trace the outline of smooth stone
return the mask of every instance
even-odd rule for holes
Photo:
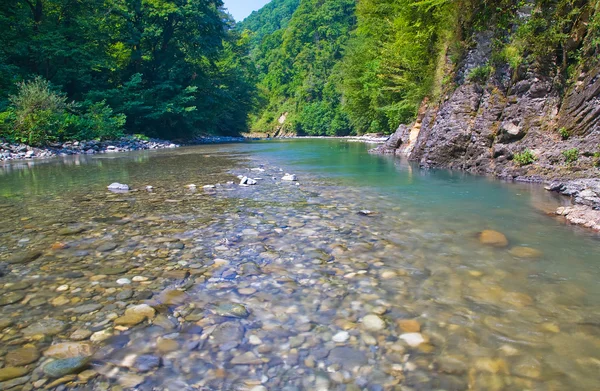
[[[219,305],[216,309],[216,313],[221,316],[225,317],[242,318],[247,318],[249,315],[249,313],[245,306],[240,304],[234,303],[225,303]]]
[[[156,311],[154,308],[147,304],[138,304],[140,305],[135,305],[130,307],[126,309],[125,314],[126,315],[139,315],[144,317],[150,319],[154,318]]]
[[[66,324],[60,320],[52,319],[45,319],[34,323],[28,326],[21,331],[26,337],[30,337],[36,335],[44,335],[53,336],[58,334],[62,332],[66,328]]]
[[[21,377],[27,374],[30,371],[26,368],[22,367],[3,367],[5,368],[0,368],[0,382],[2,382]]]
[[[81,227],[67,227],[69,228],[65,228],[58,230],[57,234],[63,236],[75,235],[81,233],[85,231],[85,228]]]
[[[116,283],[120,285],[124,285],[131,284],[132,281],[130,279],[126,278],[121,278],[117,280]]]
[[[297,176],[295,174],[291,174],[287,173],[281,178],[283,182],[284,181],[297,181]]]
[[[121,301],[131,299],[129,298],[133,297],[133,290],[129,289],[124,289],[126,290],[123,290],[116,295],[117,300]]]
[[[34,347],[23,347],[16,350],[9,352],[5,357],[5,363],[12,367],[18,367],[27,365],[37,361],[40,357],[39,351]]]
[[[246,352],[242,354],[234,357],[233,358],[230,362],[233,365],[259,365],[264,364],[264,361],[260,358],[256,356],[253,352]]]
[[[106,329],[93,333],[90,337],[90,341],[95,342],[95,343],[104,341],[112,337],[113,335],[112,331],[108,329]]]
[[[145,378],[142,376],[129,373],[125,373],[118,378],[118,383],[123,387],[127,389],[132,389],[137,387],[144,382]]]
[[[146,316],[139,314],[126,314],[114,320],[114,324],[120,326],[124,326],[129,327],[134,326],[141,323],[146,320]]]
[[[426,341],[420,333],[407,333],[399,336],[399,338],[405,341],[409,346],[413,347],[417,347]]]
[[[368,360],[365,352],[349,347],[336,347],[330,351],[328,358],[332,363],[341,365],[344,369],[351,370],[357,366],[361,366],[367,364]]]
[[[31,251],[31,252],[15,255],[5,261],[10,264],[23,264],[28,263],[34,261],[39,258],[42,254],[42,252],[38,251]]]
[[[238,293],[242,295],[251,295],[257,292],[258,291],[254,288],[240,288],[239,290],[238,288]]]
[[[370,331],[380,331],[384,329],[385,327],[385,322],[380,317],[376,315],[371,314],[366,316],[362,318],[362,324],[364,328]]]
[[[16,378],[3,382],[0,383],[0,390],[12,390],[17,391],[18,389],[17,387],[26,383],[30,381],[30,376],[22,376],[24,377],[20,377]],[[22,391],[25,388],[21,388]]]
[[[4,306],[16,303],[22,300],[25,296],[25,294],[21,292],[7,292],[9,293],[5,293],[0,296],[0,306]]]
[[[161,366],[161,358],[157,356],[151,355],[140,355],[134,360],[133,368],[139,372],[148,372]]]
[[[508,246],[509,242],[505,235],[497,231],[491,230],[483,230],[479,235],[479,240],[481,244],[500,248]]]
[[[243,326],[237,322],[225,322],[218,325],[215,329],[211,335],[211,341],[219,345],[232,341],[238,342],[242,340],[244,336],[245,331]]]
[[[1,331],[10,326],[15,322],[11,319],[0,319],[0,331]]]
[[[159,294],[157,298],[157,302],[167,305],[178,305],[189,301],[189,295],[183,291],[175,289],[167,289]]]
[[[348,340],[350,336],[348,332],[346,331],[340,331],[332,337],[332,340],[335,342],[342,343],[347,341]]]
[[[519,258],[532,259],[541,258],[544,254],[539,250],[527,247],[514,247],[508,251],[513,256]]]
[[[88,338],[92,335],[92,331],[85,329],[77,329],[76,331],[71,334],[69,338],[72,340],[79,341],[84,340]]]
[[[404,320],[399,320],[397,321],[398,325],[403,332],[407,333],[411,333],[420,332],[421,330],[421,326],[419,322],[415,320],[406,320],[402,319]]]
[[[171,352],[176,351],[180,348],[179,343],[172,339],[162,338],[158,340],[157,344],[157,348],[159,352],[163,353],[167,353]]]
[[[92,345],[88,343],[82,342],[65,342],[52,345],[42,354],[47,357],[51,357],[61,359],[73,358],[78,357],[88,357],[93,355],[94,349]]]
[[[20,282],[13,283],[9,283],[4,285],[4,289],[8,292],[18,291],[27,289],[31,287],[32,283],[28,281],[18,281]]]
[[[115,243],[114,243],[108,242],[110,243],[106,243],[102,244],[96,248],[97,251],[102,252],[108,252],[113,250],[117,248],[119,246]]]
[[[107,186],[108,190],[115,191],[127,191],[131,188],[127,185],[116,182],[115,183],[111,183],[111,184]]]
[[[43,367],[43,372],[48,376],[54,378],[60,378],[60,377],[79,372],[87,366],[89,362],[89,357],[71,357],[73,358],[60,359],[50,362]]]
[[[76,314],[87,314],[95,312],[104,307],[102,306],[104,305],[95,303],[96,304],[87,304],[75,307],[70,310],[70,312],[72,312]]]

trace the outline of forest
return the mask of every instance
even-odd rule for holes
[[[596,0],[324,0],[274,0],[239,24],[234,22],[220,0],[4,0],[0,8],[0,138],[39,145],[70,139],[110,139],[126,133],[173,139],[188,139],[201,134],[239,134],[246,131],[308,135],[339,135],[394,132],[398,125],[414,120],[423,99],[437,100],[457,84],[456,70],[474,43],[471,38],[476,30],[492,32],[493,60],[470,73],[469,79],[477,82],[504,66],[512,67],[515,77],[533,67],[556,76],[566,89],[577,69],[600,55],[600,3]],[[533,10],[526,23],[518,23],[523,8]]]

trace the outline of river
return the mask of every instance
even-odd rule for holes
[[[45,161],[24,161],[0,166],[0,262],[4,262],[0,279],[1,389],[31,390],[36,388],[91,390],[351,390],[600,390],[600,242],[598,234],[565,224],[550,213],[565,201],[537,185],[515,184],[443,170],[423,170],[403,160],[369,155],[365,144],[336,140],[304,139],[191,147],[169,150],[57,158]],[[113,182],[129,184],[132,192],[110,193],[106,187]],[[256,186],[239,186],[238,175],[256,178]],[[298,182],[280,180],[286,172],[297,175]],[[482,243],[482,230],[493,240]]]

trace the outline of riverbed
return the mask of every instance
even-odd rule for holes
[[[0,302],[0,389],[157,390],[526,390],[600,390],[600,242],[598,234],[570,226],[550,215],[565,200],[537,185],[508,183],[446,170],[423,170],[405,161],[367,154],[367,145],[339,140],[308,139],[190,147],[168,150],[57,158],[0,165],[0,262],[4,262]],[[106,189],[113,181],[130,185],[130,192],[114,193]],[[257,185],[240,187],[238,175],[255,179]],[[298,181],[281,181],[285,173],[296,174]]]

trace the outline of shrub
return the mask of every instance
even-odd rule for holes
[[[566,128],[563,127],[559,129],[559,133],[561,136],[561,137],[563,140],[567,140],[570,136],[570,134]]]
[[[475,68],[471,70],[471,71],[468,75],[467,79],[474,82],[478,83],[482,83],[486,82],[492,71],[492,67],[490,65],[486,64]]]
[[[35,146],[41,146],[51,141],[57,140],[60,137],[62,121],[68,107],[65,96],[52,90],[49,81],[37,76],[34,80],[26,82],[19,82],[17,94],[9,97],[9,101],[14,114],[14,119],[12,125],[11,137],[14,141],[26,143]]]
[[[595,167],[600,167],[600,152],[595,152],[593,156],[593,163]]]
[[[515,153],[513,159],[519,166],[523,166],[531,164],[535,162],[536,158],[532,151],[528,149],[527,149],[520,153]]]
[[[82,140],[89,140],[93,139],[102,140],[112,140],[117,139],[123,136],[123,130],[126,120],[125,114],[114,114],[113,110],[110,106],[106,105],[105,101],[100,102],[91,104],[83,115],[79,119],[79,131],[75,134],[75,138]]]
[[[567,164],[571,164],[577,161],[579,157],[579,151],[577,148],[574,148],[561,152],[564,157]]]

